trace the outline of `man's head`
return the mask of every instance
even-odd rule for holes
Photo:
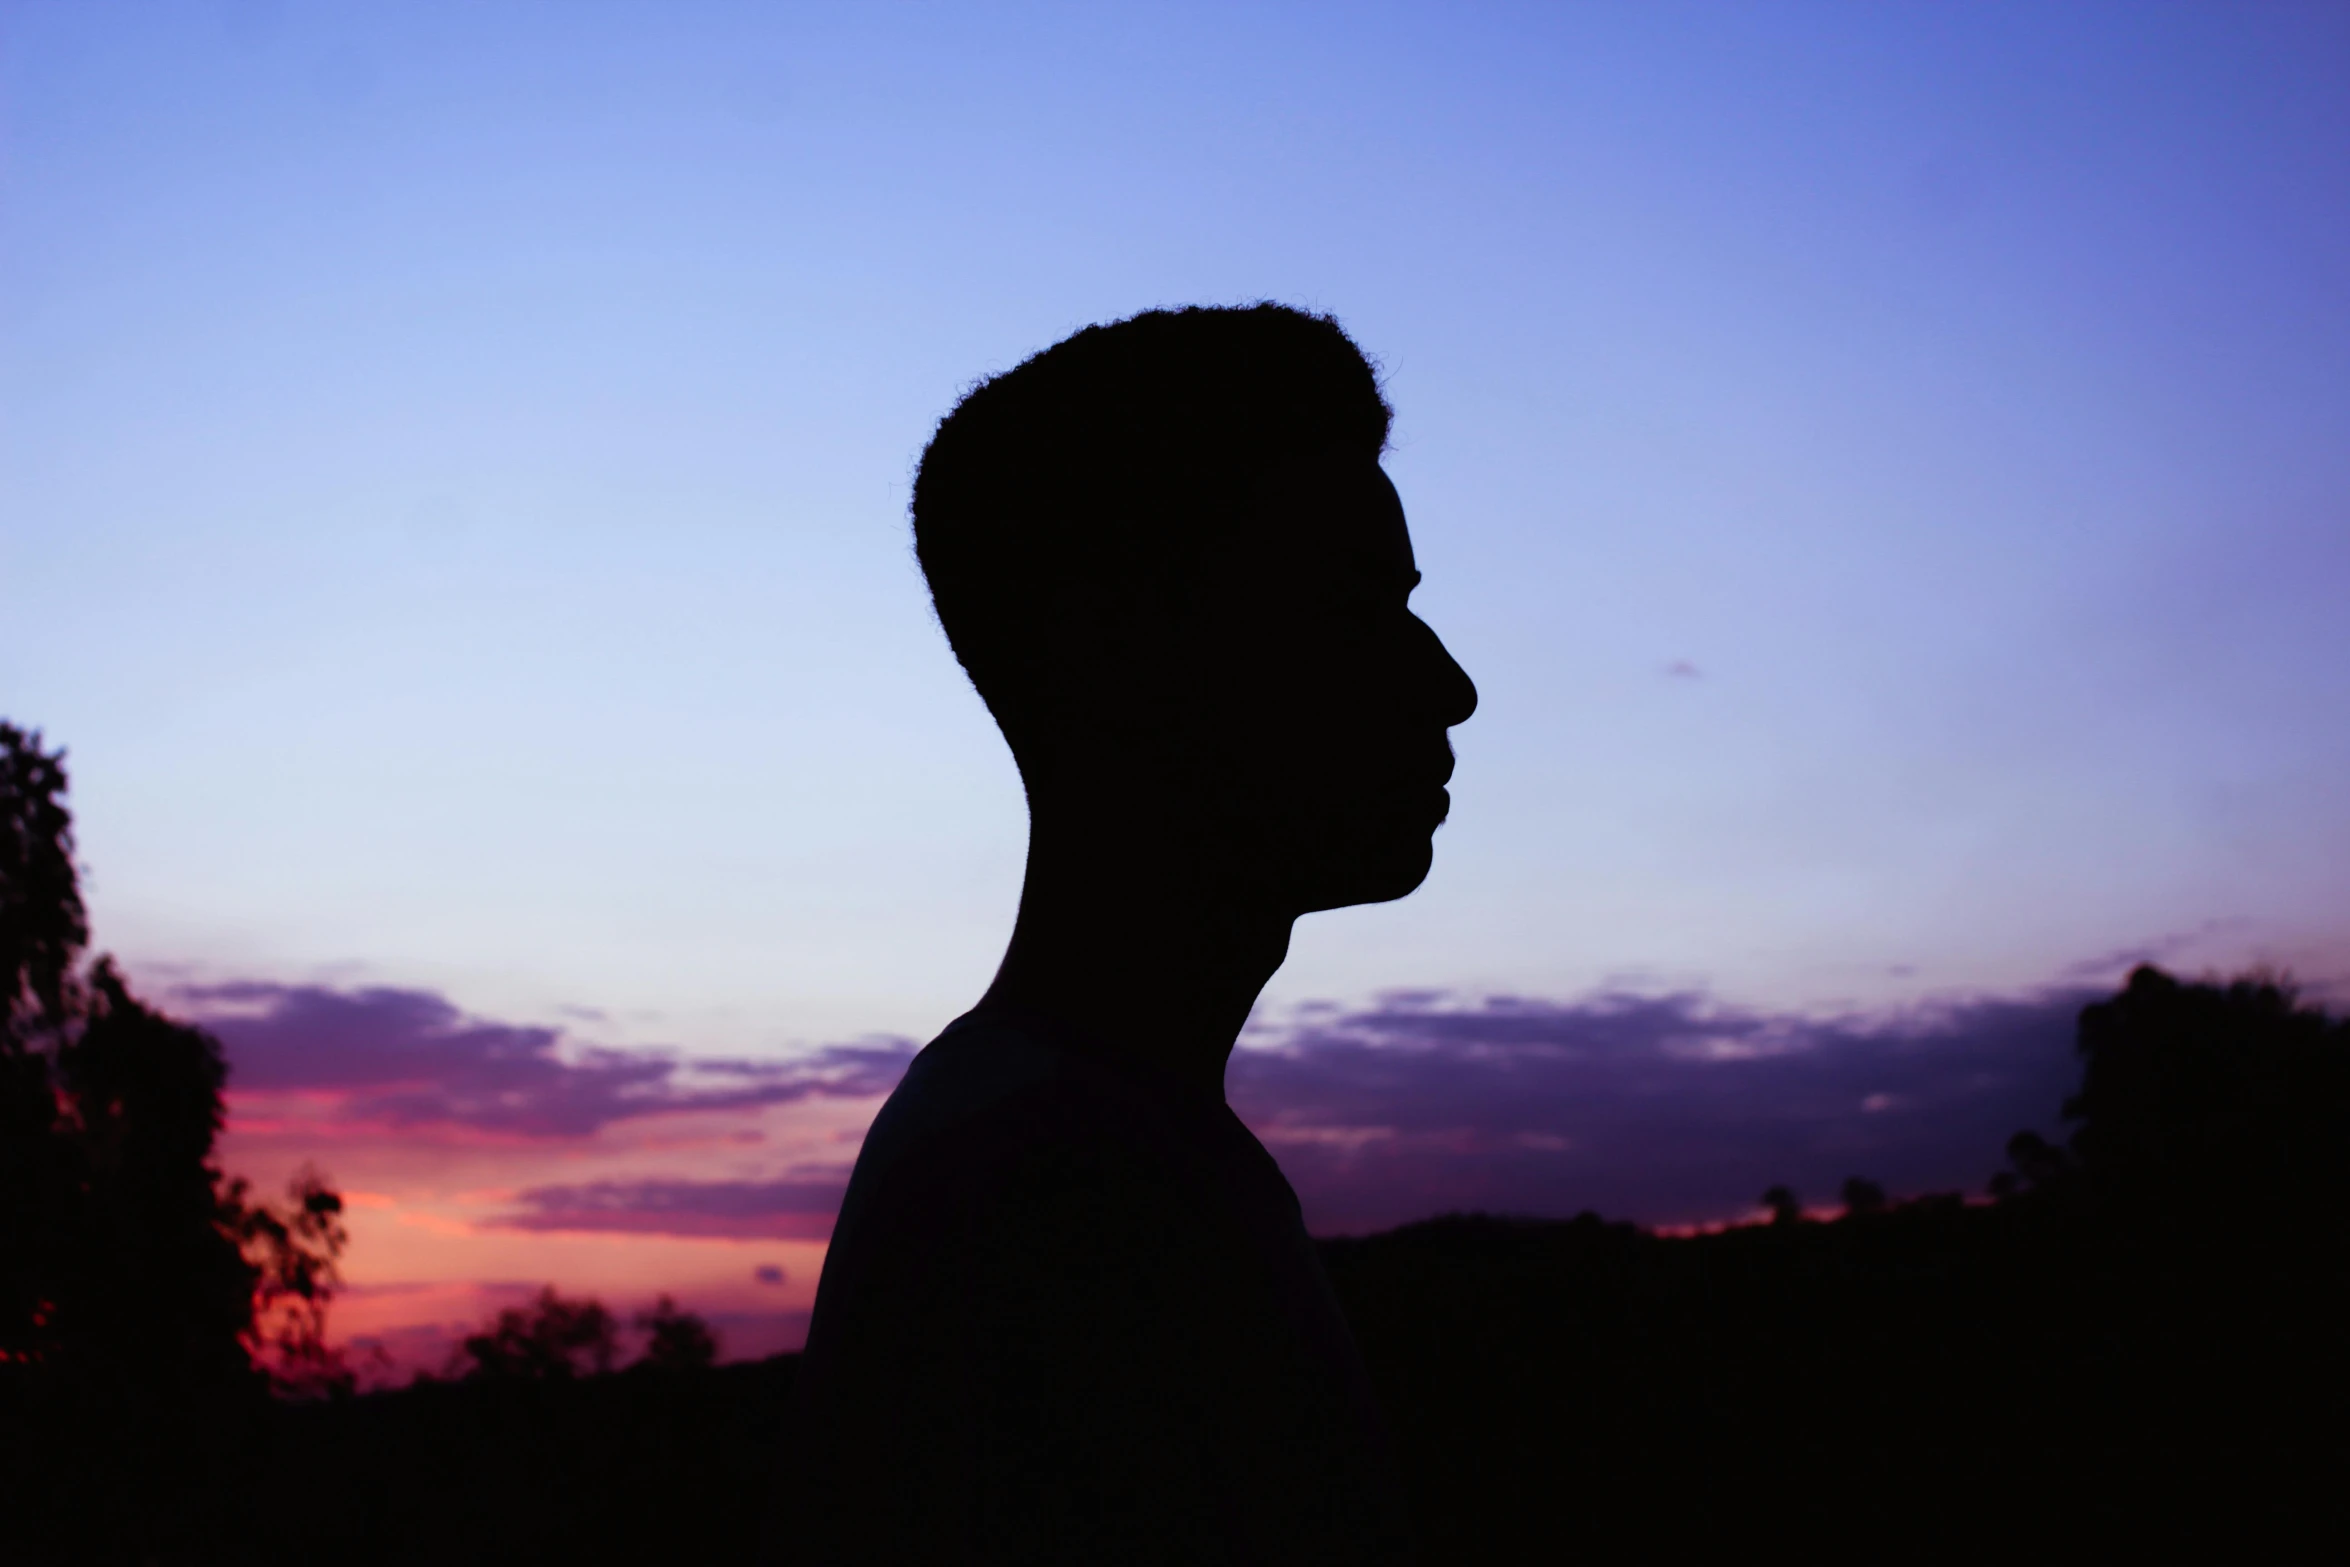
[[[1444,731],[1474,709],[1475,689],[1405,602],[1416,577],[1401,506],[1378,464],[1391,418],[1370,365],[1334,322],[1279,306],[1158,312],[1087,329],[973,390],[943,422],[920,463],[913,506],[918,553],[949,641],[1013,747],[1040,823],[1049,812],[1176,842],[1243,872],[1289,913],[1399,897],[1423,880],[1452,762]]]

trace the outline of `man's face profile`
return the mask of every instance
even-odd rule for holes
[[[1374,456],[1325,453],[1285,460],[1264,474],[1246,501],[1248,545],[1220,565],[1193,629],[1202,650],[1199,731],[1183,738],[1194,745],[1231,848],[1253,857],[1272,894],[1294,914],[1398,898],[1417,888],[1431,867],[1431,835],[1447,814],[1453,757],[1444,731],[1468,718],[1477,703],[1474,685],[1407,602],[1419,578],[1401,501]]]
[[[1475,687],[1407,603],[1418,577],[1402,506],[1379,462],[1392,420],[1370,363],[1334,322],[1273,305],[1154,313],[1083,331],[976,389],[943,421],[917,472],[914,502],[916,544],[944,630],[1004,730],[1030,795],[1032,863],[1051,867],[1031,888],[1088,886],[1078,904],[1130,888],[1259,927],[1313,911],[1404,897],[1425,879],[1453,765],[1445,731],[1475,710]]]

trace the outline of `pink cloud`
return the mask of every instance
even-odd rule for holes
[[[653,1179],[534,1187],[517,1194],[522,1211],[497,1222],[515,1229],[762,1238],[828,1238],[846,1185],[848,1170],[844,1168],[772,1181]]]

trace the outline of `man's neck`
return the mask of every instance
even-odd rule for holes
[[[1222,1098],[1224,1066],[1261,990],[1286,956],[1293,916],[1272,913],[1215,869],[1215,856],[1093,835],[1046,832],[1033,833],[1019,914],[1005,958],[979,1009],[1030,1011],[1056,1019],[1092,1040],[1105,1054],[1170,1079],[1184,1090]]]

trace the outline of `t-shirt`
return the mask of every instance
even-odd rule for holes
[[[961,1018],[919,1054],[869,1131],[834,1231],[795,1396],[792,1506],[778,1528],[783,1553],[813,1562],[1357,1563],[1407,1556],[1386,1443],[1356,1349],[1304,1229],[1296,1197],[1269,1154],[1217,1095],[1185,1094],[1146,1068],[1119,1065],[1049,1018],[991,1013]]]

